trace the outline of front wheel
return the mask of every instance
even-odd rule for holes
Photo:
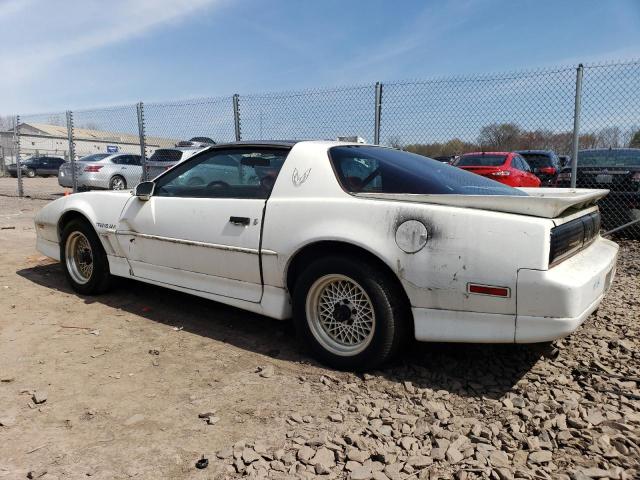
[[[81,294],[98,294],[107,290],[109,286],[111,277],[106,253],[97,235],[93,229],[86,221],[78,220],[72,220],[63,228],[61,236],[62,240],[60,249],[61,259],[67,281],[74,290]]]
[[[296,328],[302,340],[320,361],[338,369],[372,369],[388,361],[405,341],[409,330],[410,312],[398,285],[388,274],[363,260],[356,261],[349,257],[334,256],[317,259],[302,273],[294,288],[293,305]]]
[[[26,172],[26,176],[30,178],[34,178],[36,174],[35,175],[35,171],[31,169],[27,169]]]

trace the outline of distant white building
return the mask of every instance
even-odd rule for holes
[[[66,126],[34,123],[20,123],[20,154],[22,158],[34,155],[49,155],[58,156],[69,159],[69,152],[68,135]],[[74,136],[76,159],[94,153],[114,153],[119,152],[140,154],[139,136],[135,134],[114,132],[81,128],[74,128]],[[6,163],[13,163],[14,131],[0,132],[0,156],[4,155]],[[178,140],[165,138],[146,136],[147,153],[149,157],[157,148],[173,147]]]

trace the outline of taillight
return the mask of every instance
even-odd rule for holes
[[[551,229],[549,260],[549,266],[552,266],[567,258],[585,246],[589,245],[599,234],[601,218],[599,212],[594,212],[561,225],[555,227]]]
[[[502,171],[491,172],[490,175],[495,176],[508,176],[512,173],[510,171],[506,170],[500,170]]]
[[[552,167],[543,167],[539,169],[539,172],[542,173],[551,175],[555,175],[556,171],[557,172],[556,168]]]
[[[84,172],[95,173],[95,172],[99,172],[100,170],[103,166],[99,165],[89,165],[84,168]]]

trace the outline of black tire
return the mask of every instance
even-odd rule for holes
[[[293,294],[293,307],[294,321],[298,335],[304,344],[320,362],[341,370],[369,370],[377,368],[390,360],[407,340],[410,331],[411,313],[406,298],[397,282],[390,275],[369,263],[363,258],[340,256],[331,256],[317,259],[305,269],[296,281]],[[353,354],[339,355],[326,348],[316,337],[312,329],[315,322],[307,316],[307,301],[311,288],[328,275],[339,275],[355,281],[362,288],[369,298],[375,314],[375,323],[370,341],[364,350]]]
[[[127,186],[125,178],[120,175],[115,175],[110,179],[109,184],[109,190],[116,190],[114,187],[116,182],[121,180],[122,182],[123,187],[117,190],[126,190]]]
[[[34,178],[36,176],[36,172],[35,171],[31,169],[27,169],[26,172],[26,176],[30,178]]]
[[[60,258],[67,281],[73,290],[84,295],[93,295],[102,293],[108,290],[111,282],[111,278],[107,256],[101,243],[95,231],[87,221],[79,219],[74,219],[67,224],[62,230],[60,248]],[[88,241],[91,248],[92,258],[92,269],[91,274],[86,283],[80,283],[74,279],[72,274],[69,270],[66,253],[66,246],[70,236],[77,232],[81,233]]]

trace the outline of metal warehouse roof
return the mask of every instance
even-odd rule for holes
[[[78,140],[127,144],[139,144],[139,136],[135,134],[80,128],[74,128],[74,139]],[[21,134],[42,135],[67,139],[67,130],[66,126],[35,123],[20,123]],[[147,136],[146,143],[165,147],[174,145],[177,140],[168,138]]]

